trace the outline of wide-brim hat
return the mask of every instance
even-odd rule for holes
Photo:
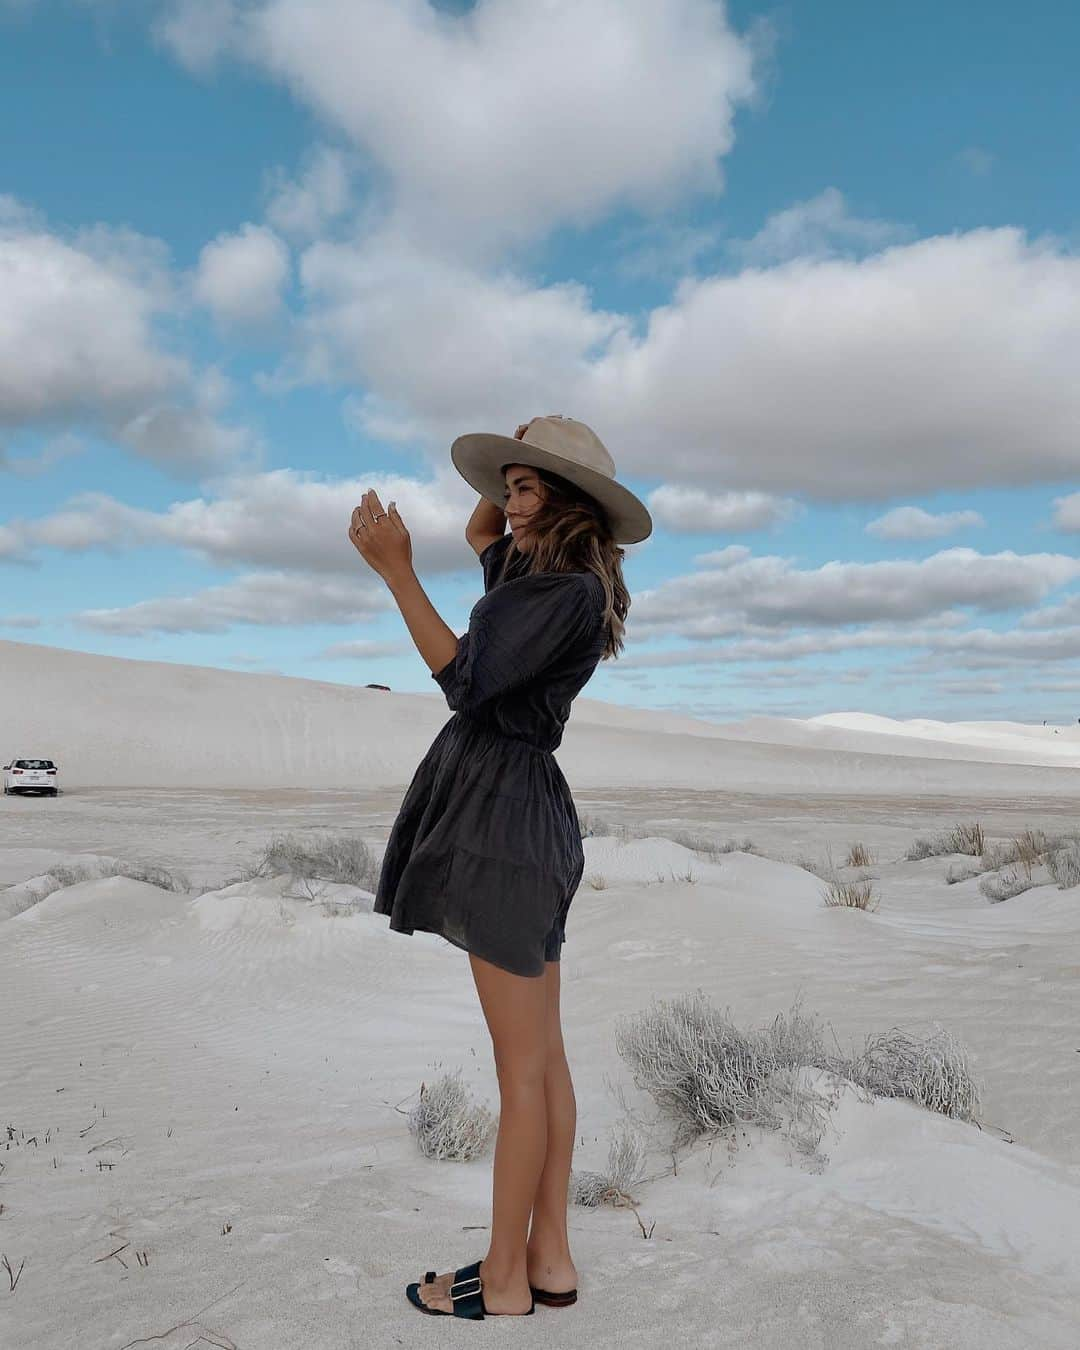
[[[635,494],[615,480],[615,462],[597,434],[584,423],[558,414],[534,418],[520,439],[493,433],[467,433],[453,440],[450,458],[459,472],[476,491],[502,508],[506,489],[504,466],[515,462],[558,473],[593,497],[603,507],[616,543],[625,544],[641,542],[652,533],[652,521],[649,511]]]

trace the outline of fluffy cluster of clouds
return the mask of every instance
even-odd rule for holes
[[[89,427],[169,471],[215,484],[156,512],[94,493],[35,520],[0,524],[0,558],[26,562],[41,547],[77,551],[153,544],[183,549],[239,575],[197,594],[84,613],[82,621],[107,632],[218,632],[235,624],[352,623],[385,609],[379,591],[359,583],[344,525],[365,487],[405,504],[419,566],[446,572],[468,560],[460,531],[475,496],[446,465],[446,446],[462,429],[510,429],[535,411],[560,410],[596,425],[617,456],[620,477],[641,477],[657,527],[679,534],[781,529],[814,502],[882,502],[940,491],[1061,482],[1080,470],[1080,260],[1062,241],[1006,227],[917,239],[907,225],[858,215],[834,186],[772,215],[752,239],[730,240],[664,223],[682,202],[721,194],[737,109],[758,99],[771,45],[768,24],[738,34],[714,0],[484,0],[462,13],[419,0],[163,0],[152,7],[155,39],[198,77],[226,61],[245,62],[317,114],[328,134],[295,173],[269,173],[262,215],[208,239],[191,271],[177,271],[163,242],[101,225],[60,231],[23,203],[0,197],[0,470],[34,475],[78,448],[71,434]],[[1077,575],[1067,556],[948,549],[917,562],[831,563],[810,571],[739,546],[699,557],[694,571],[635,596],[632,633],[691,641],[693,648],[637,655],[627,667],[912,645],[987,661],[1068,655],[1079,616],[1074,599],[1020,616],[1018,637],[965,629],[962,608],[990,614],[1033,605]],[[201,310],[213,315],[231,342],[272,327],[284,355],[255,382],[269,396],[324,382],[355,385],[343,416],[365,435],[429,454],[429,480],[386,474],[333,482],[285,469],[262,473],[260,437],[227,416],[234,390],[220,371],[177,354],[162,328]],[[627,266],[685,269],[669,300],[643,316],[600,307],[580,282],[538,282],[529,261],[554,229],[594,226],[622,207],[642,212],[648,251]],[[865,526],[881,541],[926,541],[985,525],[979,513],[897,505]],[[55,436],[39,457],[2,449],[19,433],[46,428]],[[1056,499],[1054,529],[1080,531],[1080,492]]]

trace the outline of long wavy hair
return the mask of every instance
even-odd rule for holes
[[[616,657],[624,646],[625,619],[630,605],[630,596],[624,581],[621,564],[626,551],[614,541],[605,511],[597,500],[569,480],[548,470],[531,465],[544,487],[543,502],[529,518],[531,549],[523,553],[511,539],[498,580],[548,571],[571,572],[592,571],[601,579],[605,595],[604,619],[609,624],[607,641],[601,659]],[[499,468],[504,474],[507,465],[523,461],[510,460]]]

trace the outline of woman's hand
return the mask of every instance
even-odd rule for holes
[[[375,490],[363,493],[360,505],[354,509],[348,533],[350,540],[367,563],[388,583],[412,572],[411,537],[392,501],[385,514]]]

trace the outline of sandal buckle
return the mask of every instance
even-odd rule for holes
[[[449,1295],[452,1301],[455,1301],[473,1294],[479,1293],[482,1287],[480,1277],[476,1276],[457,1282],[451,1285]],[[462,1293],[454,1293],[459,1289],[463,1289]],[[464,1288],[471,1285],[475,1285],[475,1288]]]

